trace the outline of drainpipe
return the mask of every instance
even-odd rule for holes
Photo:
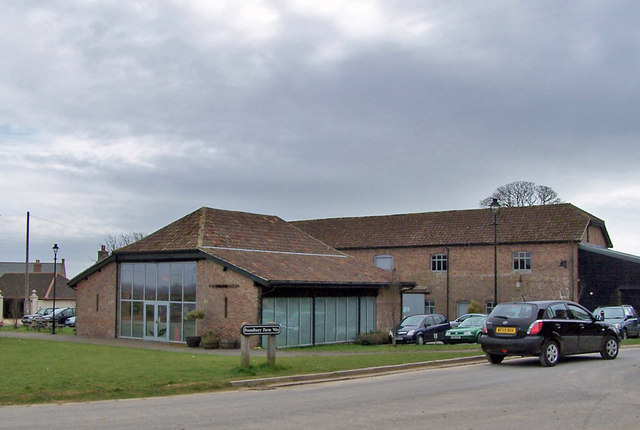
[[[447,260],[446,286],[446,313],[447,319],[449,319],[450,291],[450,278],[449,273],[451,265],[450,262],[450,250],[448,246],[445,247],[446,250]]]

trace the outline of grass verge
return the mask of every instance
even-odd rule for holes
[[[351,345],[342,345],[331,348],[317,347],[318,355],[306,348],[307,353],[292,357],[278,356],[275,367],[265,366],[266,357],[252,357],[250,369],[239,368],[239,356],[203,354],[194,354],[187,351],[173,352],[66,342],[56,342],[32,339],[0,337],[0,349],[3,353],[0,376],[0,405],[8,405],[99,400],[183,394],[227,389],[231,380],[256,377],[279,376],[313,373],[452,358],[479,354],[479,349],[440,349],[444,346],[428,345],[420,347],[406,346],[395,348],[389,345],[370,347]]]

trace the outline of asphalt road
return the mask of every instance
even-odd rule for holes
[[[562,428],[605,429],[636,428],[640,418],[640,348],[623,349],[619,357],[612,361],[601,360],[598,354],[566,358],[553,368],[542,368],[535,358],[505,360],[501,365],[479,364],[408,372],[358,379],[265,389],[155,398],[54,405],[0,407],[0,429],[7,429],[150,429],[333,429],[338,428],[361,429],[409,429],[418,428],[441,429],[549,429]]]

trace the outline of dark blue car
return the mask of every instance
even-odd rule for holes
[[[449,321],[443,315],[435,314],[419,314],[409,316],[403,319],[399,325],[395,329],[395,333],[396,343],[414,343],[421,345],[429,341],[444,341],[444,334],[450,327]],[[390,341],[392,341],[394,332],[389,332]]]

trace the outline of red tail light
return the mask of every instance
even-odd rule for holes
[[[543,322],[541,321],[534,321],[529,328],[527,334],[531,335],[535,335],[539,334],[542,328]]]
[[[486,320],[483,324],[482,332],[483,334],[487,334]]]

